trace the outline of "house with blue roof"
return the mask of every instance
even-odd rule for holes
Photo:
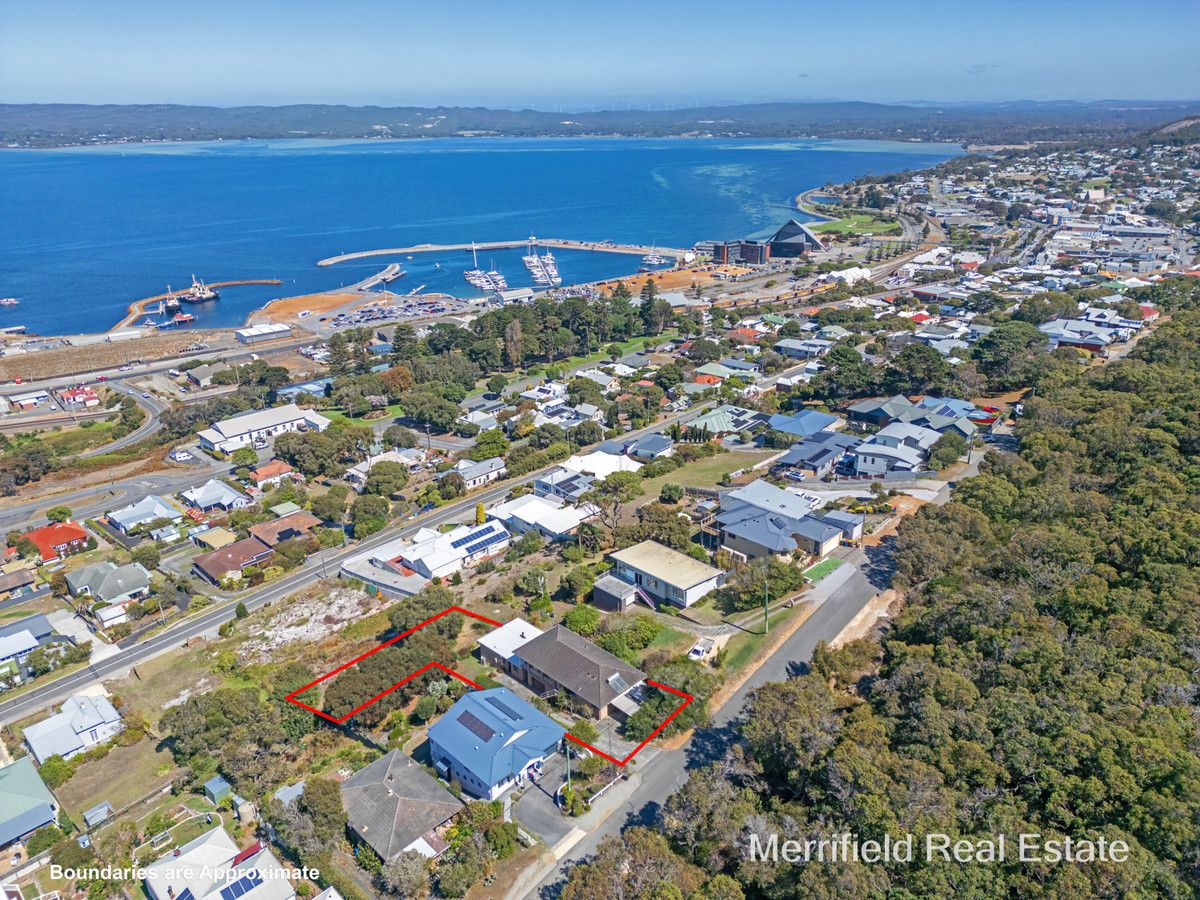
[[[447,780],[457,780],[466,793],[487,800],[494,800],[512,788],[539,776],[543,761],[557,752],[565,733],[563,727],[506,688],[495,688],[469,693],[460,698],[428,731],[430,755],[438,774]]]
[[[779,414],[772,415],[768,422],[769,428],[799,438],[808,438],[820,432],[833,429],[840,426],[841,420],[836,416],[815,410],[805,409],[793,415]]]
[[[0,769],[0,848],[6,847],[25,838],[43,826],[56,822],[58,813],[58,803],[39,775],[31,757],[24,757]]]
[[[754,559],[766,556],[793,556],[799,554],[821,558],[838,547],[843,537],[843,529],[812,514],[813,505],[804,498],[760,479],[736,490],[722,494],[719,510],[704,533],[717,536],[718,545],[742,559]]]

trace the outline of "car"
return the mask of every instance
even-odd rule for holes
[[[108,376],[103,374],[96,376],[96,382],[103,382],[108,380]]]
[[[180,387],[177,391],[181,394],[185,394],[187,393],[187,389],[185,387]]]
[[[152,395],[148,392],[144,392],[140,395],[145,399],[150,399]]]
[[[53,411],[58,411],[58,406],[54,404],[51,404],[49,408]]]
[[[688,659],[695,661],[703,661],[711,652],[714,645],[712,639],[705,638],[698,641],[691,649],[688,654]]]

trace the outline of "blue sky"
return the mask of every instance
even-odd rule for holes
[[[1200,99],[1199,0],[640,0],[530,2],[526,0],[390,0],[262,0],[179,2],[172,0],[4,0],[0,5],[0,102],[168,102],[222,105],[313,102],[390,105],[470,105],[575,109],[633,105],[659,108],[725,101],[825,100]]]

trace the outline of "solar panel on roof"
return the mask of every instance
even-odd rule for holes
[[[489,741],[495,735],[495,731],[485,723],[469,711],[463,711],[458,717],[457,721],[475,735],[485,742]]]
[[[255,870],[244,875],[236,881],[220,890],[221,900],[236,900],[264,883],[259,871]]]
[[[505,539],[507,535],[504,533],[495,533],[467,547],[464,552],[469,555],[473,554],[484,548],[497,543]]]
[[[486,697],[486,701],[495,708],[510,719],[514,721],[521,721],[521,715],[500,700],[494,697]]]

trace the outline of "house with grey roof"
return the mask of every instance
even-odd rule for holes
[[[349,828],[385,862],[407,851],[415,851],[428,858],[435,858],[449,846],[440,831],[465,805],[424,769],[399,750],[393,750],[349,776],[340,786],[343,805],[347,812]]]
[[[829,352],[833,345],[832,341],[815,338],[805,339],[798,339],[786,338],[778,341],[774,346],[774,350],[785,357],[795,359],[809,359],[822,357]]]
[[[183,520],[182,513],[162,497],[154,495],[150,495],[137,502],[108,513],[106,518],[110,524],[124,534],[128,534],[139,527],[154,522],[161,521],[176,524]]]
[[[588,710],[593,717],[602,718],[614,712],[622,715],[623,711],[612,704],[645,679],[644,673],[560,624],[526,642],[514,652],[522,664],[522,680],[536,695],[546,696],[563,691]]]
[[[500,457],[494,457],[478,461],[465,460],[459,460],[450,471],[456,473],[462,477],[468,490],[497,480],[502,477],[506,471],[505,461]]]
[[[103,696],[75,695],[63,703],[59,713],[24,729],[24,740],[36,760],[42,765],[50,757],[55,755],[68,759],[115,737],[124,727],[120,714],[108,698]]]
[[[703,527],[702,532],[716,539],[717,544],[743,559],[753,559],[772,555],[789,556],[800,554],[823,557],[836,548],[841,540],[841,530],[822,521],[812,514],[812,504],[803,497],[759,479],[741,488],[721,495],[720,508],[711,522]]]
[[[69,591],[72,597],[91,597],[95,602],[120,611],[120,617],[116,619],[115,612],[101,619],[106,626],[126,620],[123,607],[150,595],[151,575],[139,562],[118,566],[108,560],[86,566],[67,574],[66,578]]]
[[[795,444],[771,465],[771,472],[798,479],[806,477],[822,477],[832,472],[849,450],[862,443],[862,437],[830,431],[820,431],[807,439]]]
[[[189,505],[203,511],[208,511],[212,509],[219,509],[226,511],[247,506],[251,502],[249,497],[216,478],[212,478],[200,486],[183,491],[180,495]]]
[[[41,827],[56,822],[59,808],[57,800],[42,780],[36,768],[32,757],[23,757],[0,769],[0,848],[5,848],[26,838]]]

